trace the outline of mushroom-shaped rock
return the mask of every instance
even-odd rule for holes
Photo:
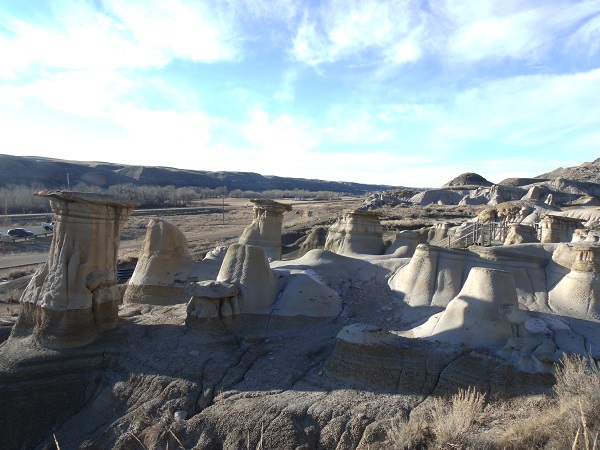
[[[348,211],[333,224],[329,229],[324,249],[340,254],[362,254],[381,255],[384,251],[383,234],[378,213],[358,210]]]
[[[254,199],[250,200],[255,204],[253,211],[253,221],[243,232],[239,239],[239,244],[244,244],[257,246],[264,249],[268,257],[272,260],[277,260],[281,259],[282,247],[281,239],[283,218],[283,214],[292,209],[291,205],[281,203],[267,199]]]
[[[562,278],[549,292],[549,304],[552,309],[560,314],[582,319],[600,320],[600,305],[598,301],[600,297],[600,246],[591,244],[573,245],[572,249],[575,253],[575,259],[571,267],[571,271]],[[563,251],[572,247],[566,245],[562,245]]]
[[[543,243],[551,243],[570,242],[576,229],[584,228],[582,224],[585,220],[571,217],[547,214],[543,216],[540,224],[541,228],[541,237],[540,241]]]
[[[515,224],[509,224],[507,236],[504,242],[504,245],[512,245],[517,244],[539,242],[537,238],[536,231],[532,226],[513,223]]]
[[[186,326],[190,329],[199,331],[205,334],[220,336],[227,334],[229,329],[233,328],[233,316],[239,313],[239,308],[235,299],[240,289],[234,284],[225,282],[213,281],[203,281],[199,282],[191,283],[186,287],[185,292],[192,297],[188,302],[187,309]]]
[[[83,346],[93,341],[99,331],[115,327],[118,320],[118,305],[121,298],[116,279],[116,262],[122,228],[136,204],[113,196],[65,191],[39,191],[36,195],[49,198],[51,207],[55,214],[55,226],[47,262],[35,274],[21,297],[21,311],[11,337],[24,337],[30,335],[41,345],[51,348],[63,348]]]
[[[274,303],[277,292],[275,278],[269,264],[265,250],[260,247],[251,245],[233,244],[228,249],[217,277],[217,281],[236,284],[240,290],[238,294],[240,313],[255,313],[262,309],[269,307]]]
[[[189,253],[187,240],[181,231],[175,226],[163,220],[153,219],[148,223],[145,239],[142,247],[141,254],[124,296],[124,303],[170,304],[186,302],[188,297],[184,295],[184,289],[189,280],[189,275],[195,264]]]
[[[440,341],[455,344],[463,344],[470,348],[484,347],[491,348],[500,348],[505,345],[508,340],[514,337],[515,327],[524,322],[524,318],[518,313],[519,307],[514,279],[509,272],[478,267],[474,267],[470,272],[464,285],[458,296],[452,299],[444,311],[431,317],[425,324],[413,330],[414,337],[430,337]]]

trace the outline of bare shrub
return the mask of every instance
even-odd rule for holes
[[[424,414],[414,413],[410,417],[403,416],[398,420],[392,423],[388,432],[388,442],[392,448],[400,450],[406,450],[418,448],[427,448],[427,442],[431,441],[430,430]]]
[[[559,401],[561,408],[564,412],[561,422],[564,428],[564,434],[573,436],[573,448],[579,448],[590,449],[592,441],[595,449],[600,429],[600,368],[598,364],[591,356],[585,357],[577,355],[565,355],[561,366],[556,373],[557,382],[554,389]]]
[[[35,268],[29,267],[25,267],[27,268],[16,268],[11,270],[6,273],[6,279],[10,280],[14,280],[31,274],[35,272]]]
[[[434,401],[434,406],[430,412],[431,420],[430,424],[431,432],[434,438],[434,444],[435,448],[471,448],[470,441],[470,437],[477,425],[477,422],[482,415],[485,404],[485,395],[479,392],[474,388],[468,388],[467,390],[461,389],[457,393],[452,396],[449,402],[445,399],[437,398]]]
[[[446,449],[458,449],[477,448],[481,449],[487,446],[485,441],[478,439],[477,433],[486,402],[485,395],[479,392],[473,387],[466,390],[462,389],[450,398],[434,398],[430,409],[414,411],[409,418],[403,417],[390,427],[388,441],[394,448],[403,449],[425,448]]]
[[[548,402],[547,406],[524,421],[512,423],[505,433],[499,437],[496,444],[498,448],[527,449],[531,448],[562,449],[566,448],[590,450],[597,447],[598,434],[600,430],[600,372],[598,364],[591,356],[587,358],[577,355],[564,355],[562,363],[556,369],[556,383],[554,389],[554,401]]]

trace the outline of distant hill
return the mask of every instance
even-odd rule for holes
[[[88,185],[95,185],[105,187],[116,184],[153,185],[183,187],[188,186],[212,188],[224,186],[230,191],[237,189],[244,191],[287,190],[299,189],[313,191],[328,191],[361,195],[367,192],[403,188],[398,186],[364,184],[351,182],[343,182],[273,176],[266,176],[250,172],[215,172],[164,167],[134,166],[102,162],[78,162],[34,156],[14,156],[0,154],[0,187],[11,184],[24,185],[36,184],[44,188],[53,189],[64,188],[68,182],[72,186],[82,182]]]
[[[575,167],[563,168],[561,167],[556,169],[551,172],[536,176],[535,178],[543,178],[547,179],[560,178],[598,183],[600,183],[600,157],[592,162],[585,162],[580,165]]]
[[[473,186],[491,186],[494,184],[489,181],[480,175],[475,173],[470,172],[466,172],[456,177],[447,183],[442,186],[442,188],[458,187]]]

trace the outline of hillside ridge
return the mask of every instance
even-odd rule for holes
[[[183,187],[189,186],[215,189],[224,186],[230,191],[237,189],[244,191],[288,190],[301,189],[299,190],[340,192],[363,195],[367,192],[402,187],[339,181],[332,181],[264,175],[252,172],[226,171],[210,171],[183,169],[168,167],[140,166],[94,161],[70,161],[52,158],[35,156],[15,156],[0,153],[0,187],[13,184],[20,185],[40,185],[46,188],[64,188],[68,184],[72,186],[81,183],[105,187],[117,184],[151,185]]]

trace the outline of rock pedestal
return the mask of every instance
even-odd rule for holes
[[[239,240],[239,244],[250,245],[254,245],[263,248],[267,254],[267,257],[272,260],[281,260],[282,246],[281,240],[282,230],[283,214],[293,208],[289,205],[266,199],[252,199],[251,202],[255,203],[253,221],[243,232]]]
[[[517,244],[538,242],[536,234],[536,230],[532,227],[527,225],[517,224],[508,224],[509,231],[505,240],[504,245],[512,245]]]
[[[254,313],[258,310],[269,307],[275,302],[277,291],[275,279],[266,257],[265,252],[262,248],[255,246],[238,244],[234,244],[229,247],[216,280],[221,283],[231,283],[239,286],[239,313]]]
[[[572,247],[562,244],[564,249],[570,249],[575,255],[570,272],[559,281],[549,292],[549,304],[553,310],[562,315],[583,319],[600,320],[600,306],[598,302],[600,295],[600,245],[573,245]]]
[[[569,217],[561,216],[545,215],[541,221],[541,237],[540,241],[543,243],[552,243],[569,242],[572,240],[574,231],[577,229],[584,228],[582,224],[583,220]]]
[[[483,347],[503,347],[509,339],[516,337],[515,329],[526,320],[520,311],[514,279],[509,272],[478,267],[473,267],[459,295],[451,301],[443,312],[430,318],[426,324],[412,331],[416,337],[434,337],[445,342],[467,345],[472,348]]]
[[[136,204],[110,196],[66,191],[39,191],[36,195],[49,198],[51,207],[56,216],[53,238],[47,261],[35,274],[21,297],[21,311],[11,337],[24,337],[30,335],[41,345],[51,348],[63,348],[83,346],[93,341],[99,331],[112,328],[117,324],[120,296],[116,279],[116,262],[122,228]]]
[[[177,227],[163,220],[153,218],[149,223],[139,259],[124,296],[123,303],[168,304],[183,303],[189,299],[184,293],[184,289],[188,281],[188,276],[194,267],[194,261],[189,253],[187,239]]]
[[[355,211],[348,211],[333,224],[329,230],[324,248],[339,254],[362,254],[381,255],[384,251],[383,234],[379,218],[379,214],[367,211],[353,210]]]

